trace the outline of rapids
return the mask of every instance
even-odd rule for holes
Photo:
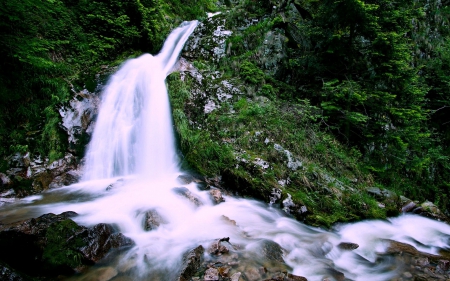
[[[225,196],[225,201],[215,206],[206,191],[201,191],[195,183],[184,185],[204,203],[199,208],[186,199],[174,193],[172,189],[180,185],[176,178],[181,174],[174,136],[170,104],[164,79],[173,68],[184,44],[197,25],[195,21],[181,25],[170,34],[158,56],[145,54],[138,58],[127,61],[111,78],[103,93],[101,106],[93,136],[88,148],[82,181],[73,185],[49,191],[41,195],[25,198],[22,203],[5,207],[0,212],[0,220],[7,222],[52,212],[56,214],[70,210],[80,214],[74,220],[79,224],[89,226],[99,223],[112,223],[126,236],[130,237],[136,244],[131,249],[102,263],[117,268],[128,266],[135,268],[126,274],[130,280],[174,280],[183,255],[188,250],[200,245],[207,248],[213,240],[228,236],[232,245],[242,245],[236,252],[258,259],[258,245],[263,240],[270,240],[279,244],[284,250],[284,259],[294,274],[304,276],[309,280],[323,280],[326,276],[333,280],[329,273],[331,268],[341,272],[350,280],[389,280],[401,273],[393,257],[378,255],[388,247],[384,239],[390,239],[410,244],[423,252],[432,253],[449,248],[450,226],[418,216],[406,215],[384,221],[366,221],[335,226],[334,231],[327,231],[305,225],[288,217],[280,210],[258,201]],[[146,232],[143,227],[144,213],[149,210],[157,210],[166,223],[154,230]],[[359,243],[359,248],[352,251],[341,251],[337,246],[341,242]],[[71,277],[75,280],[90,280],[86,275]],[[236,221],[236,225],[230,224],[223,216]]]

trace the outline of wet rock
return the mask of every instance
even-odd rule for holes
[[[203,204],[199,198],[188,189],[184,187],[177,187],[172,189],[175,193],[186,198],[198,207],[198,206],[202,206]]]
[[[96,225],[93,227],[85,230],[73,239],[82,238],[86,245],[78,249],[83,253],[84,257],[92,261],[96,262],[105,256],[111,249],[116,248],[131,246],[134,244],[132,240],[125,236],[121,233],[116,233],[111,225],[102,223]]]
[[[108,191],[112,190],[121,186],[123,186],[124,182],[124,179],[118,179],[117,181],[111,184],[106,187],[106,191]]]
[[[230,281],[239,281],[242,274],[241,272],[237,272],[235,273],[231,276]]]
[[[166,222],[160,214],[155,210],[150,210],[145,213],[144,229],[147,231],[153,230],[157,228],[162,224],[165,224]]]
[[[346,279],[344,274],[343,273],[332,268],[330,268],[327,270],[328,272],[335,280],[340,281],[345,281]]]
[[[236,221],[231,219],[228,217],[224,215],[221,216],[223,217],[221,217],[223,221],[227,222],[229,224],[234,226],[238,226],[237,225]]]
[[[213,243],[212,243],[208,249],[208,253],[212,255],[219,255],[224,254],[229,252],[229,249],[220,242],[229,242],[229,238],[227,237],[225,238],[223,238],[219,239]]]
[[[215,188],[211,188],[209,191],[209,193],[212,199],[215,204],[218,204],[225,201],[222,195],[222,193],[219,189]]]
[[[215,281],[219,280],[219,270],[215,268],[210,268],[208,269],[207,269],[204,276],[204,280],[207,281]]]
[[[204,249],[201,245],[184,254],[182,264],[181,270],[179,276],[178,281],[188,281],[197,271],[200,267],[203,260],[203,257]]]
[[[191,183],[194,182],[194,177],[193,177],[190,175],[180,175],[177,177],[177,181],[181,184],[186,185]]]
[[[308,210],[306,206],[297,204],[292,200],[292,197],[288,192],[287,197],[287,198],[282,201],[283,205],[283,211],[284,211],[288,214],[294,215],[296,217],[301,219],[302,218],[308,213]]]
[[[98,112],[100,101],[100,99],[97,93],[98,92],[92,93],[85,89],[80,92],[76,93],[73,99],[59,109],[59,112],[62,118],[62,127],[68,134],[69,147],[68,148],[70,152],[77,155],[82,154],[92,134],[94,126],[94,120]]]
[[[259,270],[257,268],[253,267],[250,267],[246,269],[244,273],[247,280],[252,281],[257,281],[262,279],[262,277]]]
[[[438,265],[441,270],[446,271],[450,269],[450,261],[446,260],[439,260]]]
[[[264,258],[270,261],[275,261],[279,262],[284,263],[283,255],[283,251],[280,245],[270,240],[262,240],[261,242],[260,240],[258,247],[262,254]]]
[[[304,277],[295,275],[288,273],[287,276],[287,278],[285,278],[285,281],[306,281],[308,280]]]
[[[450,222],[449,218],[440,211],[433,203],[429,201],[426,201],[420,205],[420,209],[416,209],[412,212],[414,212],[426,217],[441,221]]]
[[[401,210],[403,213],[410,212],[418,206],[413,202],[412,201],[408,203],[401,208]]]
[[[273,188],[271,194],[271,196],[269,196],[269,204],[272,205],[281,198],[282,193],[281,189],[277,188]],[[280,185],[284,186],[286,183],[286,181],[284,181],[282,185],[281,183]],[[280,181],[278,182],[280,183]]]
[[[221,15],[213,17],[209,18],[205,21],[199,24],[185,45],[184,49],[183,56],[190,59],[194,58],[199,59],[211,60],[217,63],[226,53],[226,39],[233,33],[225,29],[225,18]]]
[[[10,186],[12,182],[10,178],[5,174],[4,173],[0,173],[0,190],[2,190],[9,187]]]
[[[353,243],[344,242],[340,243],[337,247],[340,249],[345,250],[353,250],[358,248],[359,246],[360,245]]]
[[[229,277],[229,275],[231,267],[227,266],[222,266],[224,267],[219,267],[218,269],[219,271],[219,275],[222,277]]]
[[[66,173],[63,173],[62,175],[55,177],[49,185],[49,189],[58,188],[63,186],[67,186],[78,182],[81,178],[81,174],[76,171],[70,171]]]
[[[413,277],[411,273],[409,272],[405,272],[401,275],[404,277],[408,279],[412,278]]]
[[[1,263],[0,264],[0,280],[5,281],[25,281],[32,280],[31,278],[15,271],[7,266]]]
[[[90,228],[80,226],[70,219],[77,215],[75,212],[66,212],[59,215],[51,214],[46,214],[39,217],[7,225],[0,225],[0,261],[6,262],[14,269],[25,273],[31,276],[38,276],[43,275],[54,276],[60,274],[69,274],[73,273],[75,268],[93,263],[104,257],[110,249],[115,248],[132,245],[132,241],[120,233],[114,233],[113,228],[105,224],[100,224]]]

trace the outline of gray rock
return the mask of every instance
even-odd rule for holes
[[[186,185],[192,183],[194,181],[194,177],[193,177],[190,175],[180,175],[177,177],[177,181],[181,184]]]
[[[237,272],[235,273],[231,276],[230,281],[239,281],[242,274],[241,272]]]
[[[10,178],[5,174],[4,173],[0,173],[0,190],[4,188],[9,186],[12,183]]]
[[[358,248],[359,246],[358,244],[345,242],[341,242],[337,247],[340,249],[345,250],[353,250]]]
[[[78,153],[76,148],[82,141],[83,135],[91,136],[93,130],[95,117],[98,113],[98,108],[100,103],[100,99],[97,93],[91,93],[87,90],[83,90],[75,95],[68,105],[60,107],[59,111],[62,118],[62,126],[68,135],[69,149],[72,153]],[[80,144],[82,145],[87,145],[87,140]]]
[[[212,255],[219,255],[224,254],[229,252],[229,249],[220,242],[229,242],[229,238],[227,236],[226,238],[222,238],[217,240],[210,245],[208,249],[208,253]]]
[[[200,267],[201,264],[203,260],[203,257],[204,249],[201,245],[185,253],[183,257],[181,269],[179,276],[177,280],[178,281],[189,281],[191,277],[195,274]]]
[[[216,188],[211,188],[209,191],[209,193],[212,199],[215,204],[218,204],[225,201],[220,190]]]
[[[144,229],[147,231],[153,230],[158,228],[161,224],[165,224],[166,222],[160,214],[155,210],[150,210],[145,213]]]
[[[418,206],[413,202],[412,201],[408,203],[402,207],[401,211],[405,213],[406,212],[410,212]]]
[[[73,170],[55,177],[49,185],[49,189],[58,188],[63,186],[67,186],[78,182],[81,178],[81,174],[77,171]]]
[[[204,276],[204,280],[207,281],[215,281],[219,280],[219,270],[215,268],[210,268],[208,269],[207,269]]]
[[[184,187],[177,187],[172,189],[175,193],[183,197],[187,198],[187,199],[198,207],[198,206],[202,206],[203,204],[199,198],[188,189]]]

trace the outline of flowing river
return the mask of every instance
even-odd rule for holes
[[[281,246],[287,270],[293,274],[305,277],[309,280],[340,280],[332,272],[342,272],[348,280],[392,280],[405,271],[395,257],[382,254],[389,245],[388,239],[410,244],[423,252],[434,254],[449,248],[450,226],[418,216],[406,215],[384,221],[365,221],[352,224],[337,225],[332,232],[305,225],[288,217],[281,211],[258,201],[225,196],[225,202],[214,205],[207,191],[201,191],[195,182],[184,186],[204,204],[197,206],[172,190],[181,184],[176,178],[183,173],[180,169],[165,78],[171,72],[186,41],[197,25],[196,21],[183,24],[169,35],[160,53],[154,56],[146,54],[126,62],[111,78],[103,93],[101,106],[93,136],[88,148],[82,181],[78,183],[24,199],[22,203],[5,207],[0,214],[0,220],[7,222],[52,212],[56,214],[66,211],[75,211],[80,215],[73,220],[82,225],[91,226],[98,223],[111,223],[136,243],[133,247],[100,264],[118,268],[117,280],[174,280],[182,261],[183,253],[200,245],[208,248],[212,241],[229,236],[229,242],[237,246],[231,251],[258,266],[260,244],[271,240]],[[162,219],[161,226],[147,232],[143,227],[144,215],[147,210],[156,210]],[[358,248],[350,251],[337,247],[342,242],[358,243]],[[78,280],[97,280],[88,274],[72,277]],[[251,280],[244,273],[239,280]],[[232,271],[245,270],[241,265]],[[120,270],[125,267],[132,270]]]

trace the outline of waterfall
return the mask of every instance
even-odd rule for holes
[[[176,63],[180,52],[189,36],[197,25],[197,21],[192,21],[184,24],[172,32],[167,39],[160,53],[155,56],[145,54],[135,59],[129,60],[121,66],[117,73],[113,75],[103,93],[102,103],[92,139],[87,150],[84,180],[90,180],[110,178],[135,174],[153,178],[160,177],[177,171],[179,162],[175,150],[175,145],[169,100],[165,83],[165,79]]]
[[[227,236],[230,243],[230,274],[241,272],[245,276],[251,272],[266,275],[264,279],[270,280],[271,268],[263,258],[262,242],[277,243],[283,250],[284,270],[306,277],[310,281],[343,280],[343,276],[333,277],[333,273],[341,273],[352,280],[391,280],[402,275],[403,265],[396,257],[381,254],[388,248],[390,239],[409,244],[421,251],[437,255],[441,249],[447,250],[450,233],[450,225],[417,216],[406,215],[384,221],[366,221],[335,226],[333,232],[305,225],[287,216],[282,211],[257,201],[224,195],[225,202],[215,205],[207,191],[200,191],[195,183],[185,184],[182,189],[190,196],[180,197],[177,178],[181,173],[177,156],[165,79],[174,66],[185,42],[198,23],[194,22],[185,23],[170,34],[159,54],[155,56],[149,54],[127,61],[111,78],[103,93],[102,103],[92,139],[87,152],[84,179],[79,183],[57,189],[26,199],[22,206],[11,205],[5,212],[9,218],[16,212],[16,221],[25,214],[35,217],[41,214],[73,211],[79,214],[74,220],[81,225],[90,226],[100,223],[111,223],[126,236],[134,240],[135,246],[99,264],[116,268],[117,280],[177,280],[183,256],[187,251],[201,245],[207,250],[212,242]],[[143,226],[148,212],[156,212],[162,224],[150,231]],[[338,246],[343,242],[357,243],[359,248],[351,250],[343,250]],[[95,277],[90,279],[83,275],[74,276],[71,280],[97,280],[94,266],[91,273]],[[217,257],[209,257],[211,266]],[[188,199],[195,196],[195,203]],[[233,257],[239,257],[238,263]]]

